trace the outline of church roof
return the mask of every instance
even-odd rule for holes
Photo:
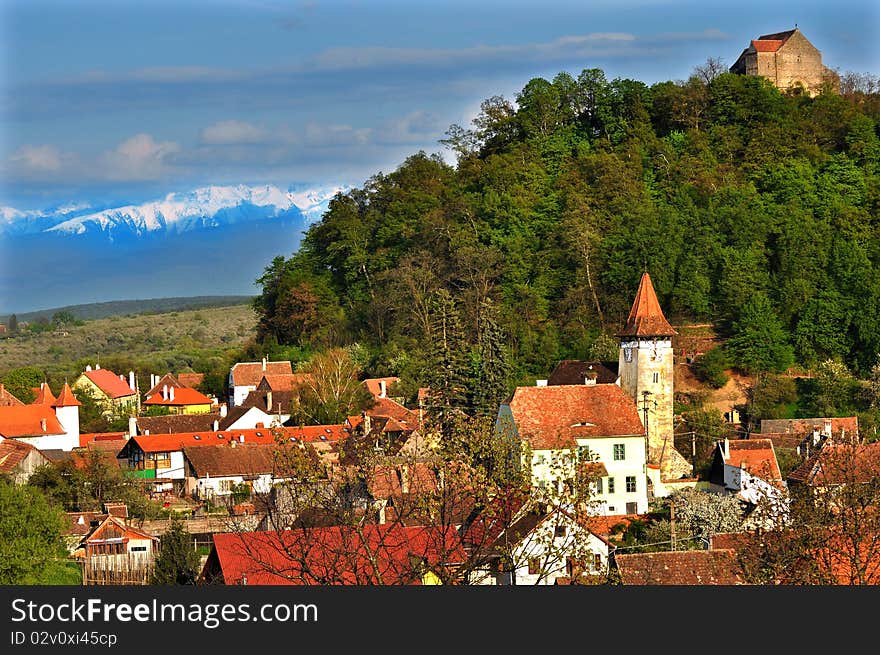
[[[664,316],[649,275],[646,271],[641,278],[638,290],[624,329],[617,336],[649,337],[672,336],[677,334]]]

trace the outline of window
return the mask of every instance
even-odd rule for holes
[[[528,571],[530,575],[536,575],[540,573],[540,561],[538,557],[533,557],[528,559]]]
[[[146,552],[147,548],[146,546],[133,546],[130,548],[130,552]]]
[[[658,382],[659,384],[659,374],[658,372],[654,372],[653,375],[653,383],[657,384]]]
[[[601,570],[602,566],[602,559],[600,554],[593,554],[593,570],[597,571]]]
[[[634,502],[630,502],[626,503],[626,513],[629,514],[637,514],[638,512],[638,504]]]
[[[221,480],[220,483],[220,491],[225,492],[231,492],[233,488],[234,484],[232,480]]]
[[[627,493],[632,493],[636,492],[636,476],[626,476],[626,489]]]
[[[597,478],[596,483],[596,493],[598,494],[602,494],[603,492],[603,482],[602,478]]]
[[[615,481],[613,477],[609,477],[607,480],[607,490],[608,494],[613,494],[615,491]]]
[[[564,537],[566,534],[566,527],[564,526],[556,526],[554,532],[555,537],[559,538],[560,537]]]
[[[614,444],[613,449],[613,457],[614,461],[620,461],[625,459],[625,444]]]

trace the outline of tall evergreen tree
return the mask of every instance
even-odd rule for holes
[[[451,294],[445,289],[441,289],[434,293],[431,309],[431,339],[424,378],[429,388],[428,405],[428,415],[430,420],[445,430],[456,411],[463,410],[467,404],[467,381],[468,377],[467,356],[468,348],[456,303]]]
[[[498,321],[498,311],[490,299],[481,303],[479,319],[478,351],[475,361],[476,369],[471,377],[472,385],[470,396],[472,409],[477,415],[490,416],[497,414],[499,406],[508,392],[508,381],[511,371],[505,340],[506,336]]]
[[[180,520],[174,518],[168,529],[160,538],[160,548],[151,579],[150,584],[155,585],[193,585],[199,572],[199,557],[193,547],[192,537]]]

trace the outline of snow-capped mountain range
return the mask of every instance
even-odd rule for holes
[[[143,203],[114,206],[61,205],[43,210],[23,210],[0,206],[0,314],[73,304],[148,297],[167,297],[209,295],[253,295],[256,281],[276,255],[288,257],[297,250],[304,230],[321,217],[336,194],[349,188],[338,185],[284,190],[272,185],[207,186],[184,192],[169,193],[163,198]]]
[[[347,187],[338,185],[299,190],[283,190],[271,185],[261,186],[236,185],[232,186],[209,186],[182,193],[169,193],[162,199],[139,204],[99,209],[88,205],[69,205],[51,209],[22,211],[11,207],[0,207],[0,234],[15,235],[46,233],[70,235],[102,234],[111,240],[122,235],[139,237],[158,232],[180,233],[203,228],[215,228],[242,222],[267,220],[284,216],[302,216],[308,223],[319,218],[337,193],[346,191]]]

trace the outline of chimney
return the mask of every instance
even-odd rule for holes
[[[163,401],[164,400],[168,401],[168,389],[167,385],[163,385],[162,392]]]
[[[100,370],[100,365],[96,363],[95,366],[95,370]]]
[[[215,419],[213,422],[213,431],[215,432],[219,431],[219,421]]]
[[[151,430],[147,429],[144,432],[145,437],[150,435],[150,431]]]
[[[129,417],[128,423],[128,427],[129,437],[133,437],[137,435],[137,418],[132,416],[133,417]]]
[[[135,375],[133,371],[129,371],[129,387],[133,390],[135,390],[135,383],[136,385],[135,379]]]
[[[155,385],[156,384],[155,379],[155,375],[151,373],[150,376],[150,389],[152,389]]]
[[[263,357],[262,360],[262,370],[265,371],[267,370],[267,361],[266,357]]]
[[[824,429],[823,431],[826,436],[831,436],[832,434],[832,423],[831,419],[825,419],[824,422]]]
[[[169,388],[169,399],[170,401],[174,401],[174,387],[172,386],[170,387]]]
[[[271,390],[268,390],[266,394],[266,412],[271,414],[272,409],[273,395]]]
[[[245,436],[242,432],[239,436],[239,441],[240,443],[244,443],[245,441]],[[257,425],[260,426],[260,424]]]
[[[381,398],[385,398],[386,396],[386,381],[384,380],[380,380],[379,383],[379,397]]]
[[[228,404],[224,403],[219,406],[219,409],[221,418],[225,418],[227,415],[227,405]]]
[[[539,387],[544,387],[548,386],[548,380],[544,379],[537,379],[536,382],[536,386]]]
[[[91,365],[87,365],[85,370],[88,372],[91,372],[92,370],[92,369]]]
[[[41,418],[40,420],[41,430],[44,432],[48,431],[47,430],[47,423],[46,418]]]
[[[725,459],[729,457],[729,440],[726,436],[723,441],[723,455]]]

